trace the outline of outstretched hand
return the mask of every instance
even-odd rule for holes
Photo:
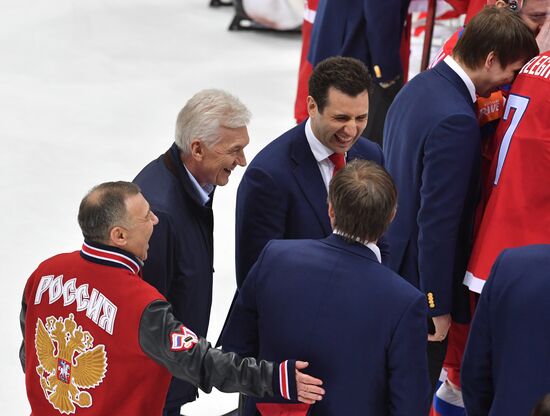
[[[313,404],[317,401],[321,400],[326,390],[319,386],[323,384],[322,380],[316,378],[299,371],[308,367],[309,363],[297,360],[295,365],[296,369],[295,373],[298,401],[309,404]]]

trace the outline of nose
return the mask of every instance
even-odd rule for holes
[[[345,124],[344,129],[346,136],[355,136],[357,132],[358,127],[356,122],[354,121],[356,120],[350,120],[349,122]]]
[[[244,150],[241,149],[238,155],[237,156],[236,161],[239,166],[244,167],[247,165],[246,156],[245,158]]]
[[[151,213],[151,218],[153,225],[157,225],[159,221],[158,217],[152,212]]]

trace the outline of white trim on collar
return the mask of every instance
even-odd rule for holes
[[[379,248],[375,243],[371,242],[365,242],[357,238],[348,237],[346,234],[336,229],[334,229],[332,233],[343,237],[350,238],[354,239],[355,241],[364,245],[372,251],[375,255],[379,263],[381,263],[381,253]]]
[[[475,85],[471,79],[460,65],[459,65],[450,55],[444,58],[444,62],[462,79],[468,90],[470,94],[473,103],[475,103],[477,99]]]

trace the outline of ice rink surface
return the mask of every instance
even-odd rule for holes
[[[0,392],[0,414],[5,415],[26,415],[30,413],[18,356],[21,335],[18,320],[22,292],[27,278],[41,261],[57,253],[78,250],[82,242],[76,218],[79,201],[92,185],[109,180],[132,180],[142,167],[171,146],[176,115],[189,97],[202,88],[223,88],[237,95],[252,111],[253,118],[249,128],[251,142],[245,153],[249,160],[266,144],[293,125],[293,108],[300,49],[300,36],[252,32],[229,32],[227,28],[233,16],[232,8],[211,9],[205,0],[0,0],[0,132],[1,141],[0,164],[2,220],[1,258],[2,268],[0,309],[3,317],[0,351],[4,364]],[[233,173],[227,186],[218,189],[214,200],[215,222],[215,258],[214,297],[208,338],[215,343],[235,290],[234,263],[234,210],[236,190],[244,169],[237,168]],[[214,392],[183,408],[186,415],[219,415],[236,407],[237,396]]]

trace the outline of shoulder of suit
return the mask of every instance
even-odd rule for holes
[[[275,139],[269,143],[258,152],[249,164],[249,167],[264,168],[262,169],[276,168],[282,165],[284,166],[286,162],[290,160],[290,155],[292,144],[302,136],[305,141],[305,135],[298,130],[297,130],[300,125],[298,125]]]

